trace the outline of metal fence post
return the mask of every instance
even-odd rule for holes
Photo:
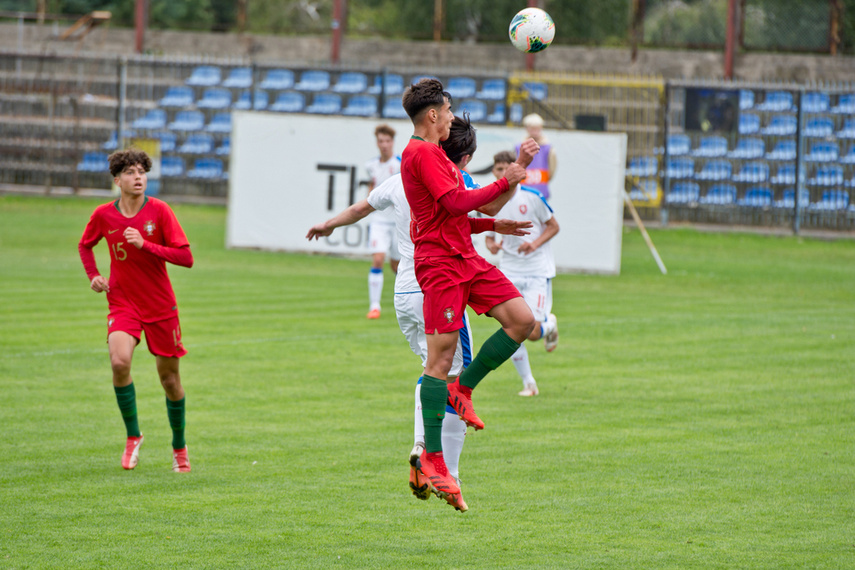
[[[664,92],[664,103],[663,154],[663,194],[660,206],[660,220],[662,227],[668,226],[668,216],[667,201],[670,191],[670,179],[668,169],[669,152],[668,145],[668,138],[670,126],[670,107],[671,87],[670,82],[666,82]]]
[[[804,141],[802,135],[803,113],[802,102],[805,91],[802,87],[796,94],[797,100],[796,148],[796,158],[795,173],[796,181],[794,199],[793,232],[795,235],[799,235],[800,225],[800,214],[801,206],[799,197],[802,189],[804,188],[803,171],[803,147]]]
[[[118,76],[119,86],[117,113],[117,150],[122,150],[124,146],[125,123],[127,91],[127,75],[128,61],[126,57],[119,58]]]

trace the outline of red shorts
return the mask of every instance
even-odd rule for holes
[[[131,335],[139,341],[143,330],[149,351],[154,355],[165,357],[181,357],[188,354],[182,343],[180,325],[178,315],[159,321],[147,323],[142,321],[130,310],[120,307],[111,307],[108,317],[108,335],[113,332],[120,331]]]
[[[485,313],[501,303],[522,295],[501,271],[481,257],[463,258],[459,256],[448,257],[434,257],[417,260],[415,264],[416,276],[424,295],[424,308],[425,330],[426,334],[443,333],[457,331],[463,326],[462,316],[467,304],[479,314]]]

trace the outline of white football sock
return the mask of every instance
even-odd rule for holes
[[[383,270],[379,269],[371,268],[368,277],[369,300],[370,304],[370,309],[378,309],[382,308],[380,304],[384,279]]]
[[[512,360],[515,367],[522,380],[525,387],[529,385],[536,385],[536,382],[532,374],[527,350],[524,342],[513,355]]]

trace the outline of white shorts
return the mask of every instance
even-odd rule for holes
[[[419,292],[412,293],[396,293],[394,299],[396,313],[400,329],[407,339],[414,354],[421,358],[422,366],[425,367],[427,356],[427,347],[423,309],[423,293]],[[464,312],[463,321],[465,326],[460,329],[457,347],[449,374],[451,376],[459,376],[465,366],[469,365],[472,360],[472,336],[468,318]]]
[[[396,226],[392,224],[380,222],[373,222],[369,224],[368,238],[369,248],[372,254],[380,253],[389,254],[390,259],[399,260],[400,256],[397,245],[397,235]]]
[[[522,295],[537,321],[545,321],[552,310],[553,299],[552,298],[552,286],[551,279],[541,277],[519,276],[509,276],[510,280],[517,288]]]

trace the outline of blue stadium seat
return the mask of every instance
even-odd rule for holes
[[[694,157],[702,157],[706,158],[721,157],[726,155],[728,151],[728,144],[726,138],[719,136],[707,136],[702,138],[698,147],[698,148],[691,153]]]
[[[305,104],[305,99],[303,95],[299,93],[290,92],[286,92],[280,94],[272,105],[269,106],[269,110],[280,112],[299,112],[303,111]]]
[[[137,118],[132,124],[132,127],[136,129],[143,129],[148,130],[161,129],[165,127],[167,120],[167,115],[165,110],[161,109],[150,109],[145,116]]]
[[[263,81],[259,84],[259,88],[270,90],[283,90],[292,88],[294,84],[294,75],[292,71],[283,69],[274,69],[268,71]]]
[[[770,179],[770,183],[778,185],[792,185],[796,183],[796,177],[795,166],[790,164],[786,164],[779,167],[775,176]]]
[[[269,97],[267,91],[257,90],[254,93],[254,97],[253,110],[263,110],[267,108],[269,103]]]
[[[208,154],[212,152],[214,147],[214,141],[211,135],[205,134],[191,134],[177,150],[178,153],[187,154]]]
[[[759,132],[760,128],[760,119],[758,115],[747,113],[740,113],[738,125],[738,130],[739,134],[754,134]]]
[[[766,160],[789,161],[796,160],[796,142],[793,140],[782,140],[777,143],[773,150],[766,154]]]
[[[225,137],[222,142],[220,146],[215,149],[215,155],[230,155],[230,137]]]
[[[375,115],[377,112],[377,97],[370,95],[358,95],[350,98],[346,107],[343,109],[342,114],[349,116],[359,116],[366,117]]]
[[[753,108],[755,99],[754,91],[742,89],[744,90],[740,90],[739,105],[739,110],[747,110]]]
[[[837,143],[828,141],[822,141],[813,144],[809,153],[805,155],[804,160],[810,162],[837,162],[839,157],[839,149]]]
[[[760,104],[755,106],[756,109],[761,111],[778,112],[790,111],[794,110],[793,99],[792,93],[785,91],[771,91],[766,93],[765,100]]]
[[[818,167],[815,173],[814,177],[810,178],[807,183],[810,185],[819,186],[842,186],[844,183],[844,178],[843,169],[840,165],[827,165]]]
[[[771,207],[773,200],[773,193],[771,189],[767,187],[755,187],[747,190],[745,196],[736,203],[741,206],[752,207]]]
[[[506,96],[506,85],[504,79],[488,79],[483,82],[481,90],[475,95],[476,98],[484,100],[490,100],[503,101]]]
[[[839,96],[837,105],[831,109],[831,112],[837,114],[855,114],[855,94],[843,94]]]
[[[293,88],[299,91],[306,91],[315,92],[328,90],[330,86],[330,75],[327,71],[313,70],[312,70],[302,72],[300,80]]]
[[[802,111],[805,113],[823,113],[828,111],[829,107],[829,96],[827,93],[819,92],[809,92],[811,93],[806,93],[802,99]]]
[[[644,177],[655,176],[658,170],[658,162],[656,158],[652,156],[641,156],[632,158],[626,171],[626,176]]]
[[[640,203],[654,203],[658,201],[660,193],[658,183],[656,180],[649,179],[641,181],[637,184],[633,184],[630,193],[630,198],[633,202]]]
[[[321,114],[336,114],[341,112],[342,106],[341,95],[326,93],[316,94],[311,105],[306,108],[306,113]]]
[[[406,119],[408,117],[402,105],[400,96],[387,97],[384,105],[382,115],[387,118],[393,118]]]
[[[219,133],[230,133],[232,129],[231,117],[231,113],[222,113],[214,116],[209,124],[205,128],[206,132]]]
[[[205,91],[202,98],[197,103],[197,107],[207,109],[226,109],[230,107],[232,102],[231,92],[226,89],[216,88],[212,88]]]
[[[250,91],[242,91],[237,100],[232,106],[232,109],[237,110],[248,110],[252,108],[252,95]]]
[[[470,120],[474,123],[483,122],[487,119],[487,106],[485,102],[472,99],[465,99],[460,104],[455,106],[454,113],[458,116],[463,116],[464,112],[468,112]]]
[[[849,194],[847,191],[839,190],[829,190],[823,192],[820,201],[815,203],[810,204],[809,209],[815,211],[826,211],[845,210],[849,205]]]
[[[795,190],[791,188],[783,190],[782,199],[775,201],[774,206],[777,208],[795,209]],[[799,205],[800,209],[804,209],[808,207],[810,200],[809,192],[805,189],[801,189],[799,192]]]
[[[506,122],[505,115],[505,103],[497,103],[494,108],[494,109],[487,117],[487,123],[498,124]]]
[[[117,131],[112,131],[108,140],[101,144],[101,148],[104,150],[113,151],[118,148],[118,136]],[[124,133],[124,138],[130,138],[136,135],[132,130],[125,130]]]
[[[670,157],[666,169],[666,176],[672,179],[676,179],[693,178],[695,174],[694,171],[694,160],[690,158],[678,158],[670,159]]]
[[[210,179],[220,179],[223,175],[223,165],[221,159],[205,158],[200,158],[195,161],[193,168],[187,172],[187,176],[191,178]]]
[[[213,66],[200,66],[193,70],[192,75],[184,82],[188,85],[209,87],[218,85],[221,81],[221,72],[220,68]]]
[[[182,111],[178,112],[174,121],[168,125],[168,129],[175,131],[194,131],[203,129],[205,120],[203,113],[199,111]]]
[[[827,117],[816,117],[816,118],[809,119],[802,132],[802,136],[809,137],[826,137],[831,136],[834,130],[834,124],[832,119]]]
[[[840,163],[845,164],[855,164],[855,145],[851,145],[849,149],[846,154],[842,156],[839,160]]]
[[[743,138],[738,141],[736,148],[733,151],[729,152],[727,156],[734,159],[752,159],[761,158],[765,152],[765,143],[762,139],[756,138]]]
[[[170,107],[181,108],[189,106],[193,104],[195,100],[194,94],[192,88],[188,87],[170,87],[163,98],[159,102],[159,106],[167,108]]]
[[[523,116],[523,106],[519,103],[513,103],[510,107],[509,116],[509,120],[513,123],[517,124],[521,123]]]
[[[716,185],[709,189],[705,196],[701,197],[699,200],[699,204],[712,205],[727,205],[735,203],[736,199],[737,191],[735,186],[728,184]]]
[[[705,164],[700,172],[695,175],[696,180],[722,181],[730,179],[732,175],[732,166],[730,162],[722,161],[710,161]]]
[[[797,120],[795,116],[791,115],[774,115],[767,127],[760,132],[766,135],[775,135],[780,136],[795,135],[797,128]]]
[[[84,153],[82,161],[77,166],[77,171],[82,172],[91,172],[108,173],[109,171],[108,155],[104,153],[92,152]]]
[[[545,83],[537,82],[523,82],[523,88],[527,93],[529,98],[537,101],[545,99],[548,94],[548,88]]]
[[[160,147],[161,153],[165,153],[174,151],[176,147],[177,143],[177,138],[175,134],[171,132],[166,131],[158,133],[158,134],[154,136],[160,140]]]
[[[351,94],[360,93],[366,91],[368,87],[367,77],[364,73],[354,72],[347,72],[341,74],[332,90],[337,93],[342,93]]]
[[[263,110],[267,108],[269,101],[268,95],[266,91],[258,90],[254,90],[254,104],[252,100],[253,93],[249,91],[242,92],[237,100],[231,108],[235,110],[248,110],[252,109],[257,110]]]
[[[691,142],[689,136],[684,134],[670,134],[667,139],[667,148],[669,156],[679,156],[689,154],[691,149]]]
[[[749,162],[743,165],[739,173],[733,175],[731,179],[734,182],[755,183],[766,182],[769,177],[769,166],[764,162],[756,162]]]
[[[404,81],[401,75],[394,74],[376,75],[374,85],[368,88],[368,92],[374,95],[378,95],[383,92],[387,95],[395,95],[403,93],[404,87]]]
[[[847,119],[844,124],[842,129],[835,134],[838,139],[855,139],[855,120],[851,119]]]
[[[221,86],[231,88],[247,88],[251,86],[253,82],[252,69],[248,67],[243,67],[239,68],[235,68],[231,70],[227,78],[223,82]]]
[[[667,198],[667,202],[671,204],[687,204],[699,201],[700,192],[700,188],[698,184],[693,182],[682,182],[672,186]]]
[[[184,161],[180,157],[168,156],[164,156],[161,160],[161,176],[166,177],[176,177],[184,175],[185,168]]]
[[[475,79],[468,77],[451,77],[446,85],[446,89],[451,96],[455,100],[474,97],[476,92],[476,83]]]

